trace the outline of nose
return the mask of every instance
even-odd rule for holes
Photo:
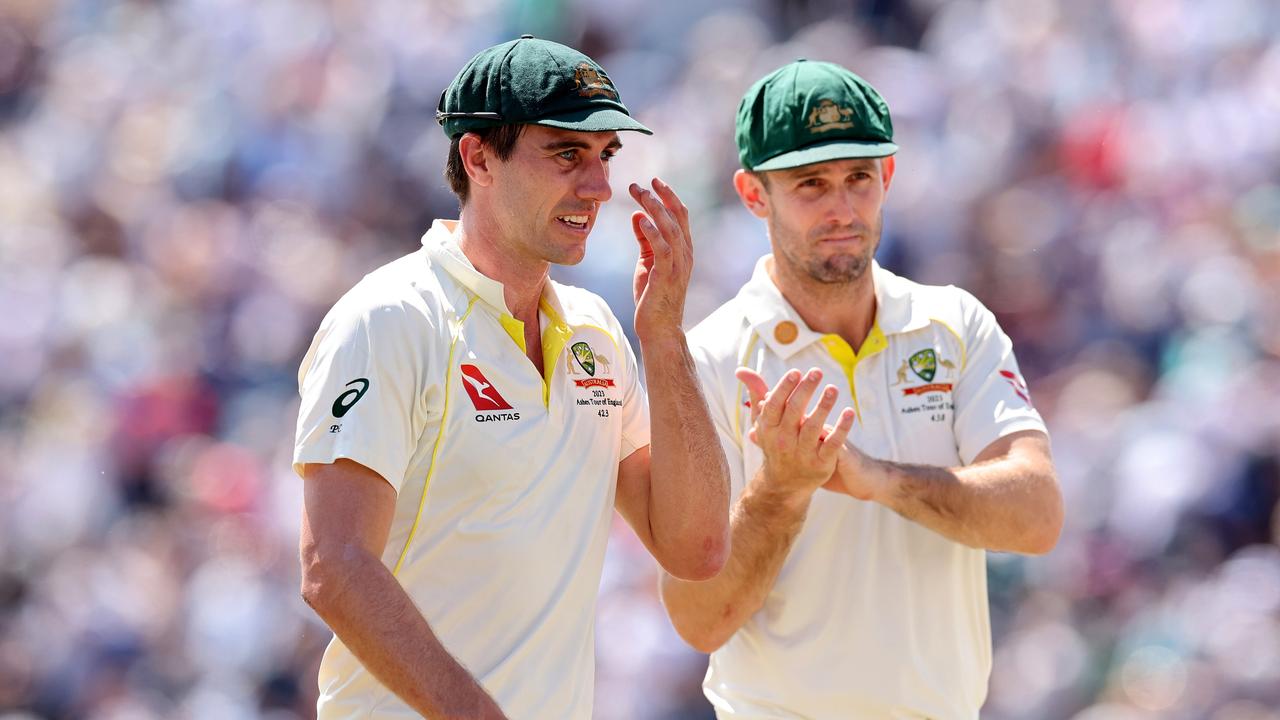
[[[844,188],[832,193],[826,212],[827,219],[833,223],[844,227],[853,223],[857,220],[857,214],[855,208],[855,192],[849,188]]]
[[[600,203],[608,202],[612,195],[612,189],[609,183],[608,174],[608,167],[603,159],[597,159],[591,162],[585,163],[577,188],[578,197],[585,200],[590,200]]]

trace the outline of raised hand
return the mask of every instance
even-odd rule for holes
[[[685,300],[693,263],[693,251],[687,209],[672,189],[659,179],[653,178],[652,191],[633,182],[628,191],[642,209],[632,214],[633,230],[640,249],[634,280],[634,296],[636,304],[635,327],[637,334],[643,339],[651,333],[666,330],[681,331]]]
[[[813,411],[804,413],[822,378],[822,372],[815,367],[802,375],[798,370],[790,370],[771,391],[762,377],[750,368],[739,368],[734,375],[746,386],[751,402],[752,426],[747,437],[762,448],[765,460],[765,476],[782,490],[807,495],[832,480],[840,454],[854,421],[855,413],[850,407],[842,410],[834,426],[826,426],[825,421],[833,408],[838,394],[835,386],[827,385]]]

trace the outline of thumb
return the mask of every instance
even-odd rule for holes
[[[768,385],[760,374],[748,367],[739,367],[735,372],[735,376],[747,389],[750,399],[753,420],[759,414],[764,398],[768,391]]]

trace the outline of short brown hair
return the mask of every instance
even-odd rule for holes
[[[478,136],[483,143],[492,149],[498,159],[505,161],[512,156],[518,139],[524,128],[524,124],[505,124],[492,127],[475,129],[469,132]],[[462,133],[452,138],[446,164],[445,176],[453,193],[457,196],[461,205],[465,205],[469,192],[469,178],[463,165],[459,148]]]

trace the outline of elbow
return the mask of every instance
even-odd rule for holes
[[[668,555],[670,560],[662,563],[665,571],[677,579],[693,582],[705,581],[714,578],[724,567],[729,557],[730,543],[727,531],[717,536],[706,536],[697,541],[697,552]]]
[[[682,604],[680,597],[672,597],[681,593],[672,586],[680,585],[679,581],[668,575],[663,578],[661,590],[662,599],[673,627],[684,642],[693,649],[704,654],[711,654],[720,648],[730,639],[737,629],[731,622],[732,606],[727,606],[721,617],[716,619],[708,618]]]
[[[720,617],[713,618],[686,616],[682,618],[675,613],[669,612],[672,624],[680,637],[693,649],[704,654],[711,654],[723,646],[736,632],[740,624],[734,621],[735,614],[733,606],[731,602],[724,607]]]
[[[686,629],[677,628],[677,632],[690,647],[699,652],[708,655],[716,651],[726,643],[730,636],[723,633],[719,633],[714,631]]]
[[[1057,543],[1059,532],[1055,530],[1051,531],[1047,528],[1043,529],[1039,529],[1028,535],[1020,552],[1025,555],[1034,556],[1044,555],[1053,550]]]
[[[304,602],[324,619],[326,610],[332,601],[337,585],[337,579],[343,574],[340,569],[335,568],[330,554],[322,552],[314,544],[302,547],[300,554],[301,574],[300,593]]]
[[[1021,550],[1025,555],[1045,555],[1055,548],[1059,540],[1064,523],[1064,510],[1060,492],[1055,487],[1051,496],[1046,502],[1044,507],[1032,519],[1030,526],[1025,534],[1025,547]]]

